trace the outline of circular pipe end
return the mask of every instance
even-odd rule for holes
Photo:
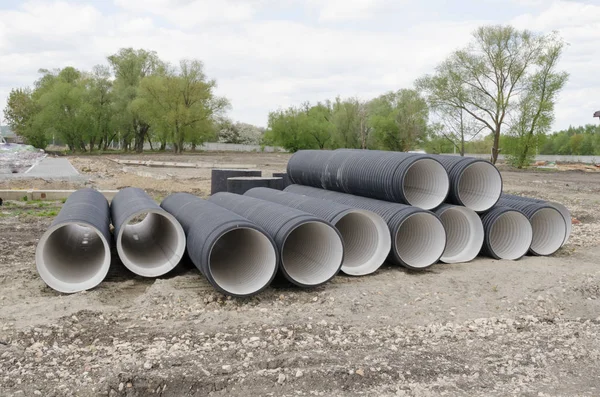
[[[407,170],[404,178],[404,182],[402,188],[404,196],[408,204],[422,208],[427,210],[435,208],[444,202],[448,194],[449,188],[449,179],[448,174],[442,164],[435,160],[430,158],[422,158],[413,162]]]
[[[527,217],[514,209],[500,214],[491,227],[488,238],[490,249],[499,259],[516,260],[525,255],[531,246],[533,234],[531,224]]]
[[[428,267],[437,262],[443,253],[446,245],[446,232],[442,223],[439,218],[432,214],[427,212],[418,212],[410,215],[401,223],[396,233],[395,239],[395,248],[399,257],[406,267],[417,269],[423,269]]]
[[[236,296],[248,296],[259,292],[269,285],[277,270],[277,252],[271,240],[259,230],[241,227],[228,230],[217,239],[211,248],[209,256],[209,264],[208,269],[214,281],[225,293]]]
[[[500,174],[496,167],[492,164],[484,161],[477,161],[467,166],[461,173],[458,180],[457,186],[455,186],[457,198],[461,204],[477,212],[487,211],[497,203],[502,193],[502,179]]]
[[[335,224],[341,236],[344,243],[344,260],[341,269],[341,271],[348,275],[359,276],[370,274],[374,272],[384,263],[391,249],[391,238],[387,224],[379,215],[369,211],[353,209],[353,210],[343,215]]]
[[[480,217],[472,210],[466,207],[452,206],[445,210],[439,215],[447,234],[447,243],[446,248],[440,260],[446,263],[459,263],[468,262],[474,259],[480,253],[484,239],[484,229]]]
[[[566,224],[562,214],[556,208],[542,208],[534,213],[530,218],[533,233],[533,237],[530,249],[531,253],[542,256],[550,255],[557,251],[563,244],[567,231]]]
[[[145,277],[156,277],[164,275],[176,267],[185,252],[186,242],[186,237],[183,229],[177,220],[170,214],[163,210],[144,210],[136,213],[125,220],[116,237],[116,246],[119,257],[125,266],[135,274]],[[137,221],[142,217],[142,221]]]
[[[282,267],[289,279],[297,285],[305,287],[311,287],[323,284],[335,276],[340,269],[344,256],[344,246],[340,235],[336,229],[324,222],[308,221],[297,226],[287,235],[281,249]]]
[[[560,203],[554,202],[548,202],[548,204],[554,207],[560,212],[563,217],[566,224],[566,234],[562,245],[566,244],[571,234],[572,230],[572,222],[571,215],[567,207]]]
[[[109,271],[111,260],[110,244],[101,232],[93,226],[83,223],[69,223],[56,225],[48,229],[41,238],[36,249],[36,267],[43,281],[50,287],[57,291],[65,293],[72,293],[91,289],[103,281]]]

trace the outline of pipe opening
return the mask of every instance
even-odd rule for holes
[[[282,247],[282,265],[289,276],[301,285],[311,286],[321,284],[332,278],[340,268],[344,255],[344,247],[339,235],[334,228],[325,223],[312,221],[304,223],[295,228],[286,238]]]
[[[270,239],[258,230],[246,228],[237,228],[222,234],[216,241],[211,249],[209,260],[209,270],[215,282],[225,291],[231,294],[241,296],[253,294],[261,290],[269,284],[277,268],[277,253]]]
[[[95,228],[84,224],[71,223],[54,226],[47,231],[40,240],[36,252],[36,261],[38,272],[46,284],[57,291],[68,293],[83,291],[97,286],[105,277],[109,269],[111,260],[110,246],[103,235]]]
[[[567,207],[560,203],[554,202],[548,202],[548,204],[554,207],[560,212],[563,217],[566,224],[566,234],[563,243],[563,245],[567,242],[570,235],[572,231],[572,222],[571,215]]]
[[[566,225],[563,217],[557,209],[551,208],[544,208],[537,211],[530,219],[533,232],[533,240],[530,248],[533,253],[539,255],[550,255],[558,250],[562,246],[566,233]]]
[[[122,226],[116,239],[117,250],[120,258],[125,266],[134,273],[147,277],[157,277],[165,274],[177,266],[185,252],[186,236],[181,226],[173,216],[164,211],[157,211],[151,210],[137,213],[128,218]]]
[[[366,211],[355,210],[343,216],[335,225],[342,237],[345,249],[343,262],[341,271],[349,275],[364,275],[372,273],[378,269],[383,263],[388,255],[391,248],[391,239],[388,227],[384,220],[376,214]]]
[[[471,261],[476,257],[482,248],[484,237],[484,229],[480,218],[475,212],[467,208],[457,206],[445,210],[440,216],[443,225],[446,231],[447,237],[447,243],[446,248],[440,260],[446,263],[458,263]]]
[[[461,203],[465,206],[479,212],[486,211],[495,205],[499,198],[502,192],[502,179],[497,169],[492,164],[485,162],[476,162],[469,165],[463,170],[458,183],[457,195]]]
[[[508,211],[500,214],[492,226],[488,237],[490,249],[501,259],[515,260],[520,258],[528,252],[532,241],[532,229],[530,221],[522,213],[515,211]]]
[[[446,199],[449,188],[449,180],[448,175],[444,167],[438,162],[432,159],[423,158],[415,161],[408,169],[405,175],[403,188],[404,196],[409,204],[415,206],[425,209],[432,209],[440,205]]]
[[[446,233],[444,227],[441,222],[437,217],[430,213],[420,212],[408,216],[401,224],[395,236],[395,243],[398,257],[409,267],[418,268],[424,268],[429,266],[436,262],[441,256],[444,250],[446,243]]]

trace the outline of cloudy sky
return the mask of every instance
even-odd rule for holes
[[[204,61],[208,75],[218,80],[218,93],[230,99],[232,106],[230,116],[234,119],[265,126],[269,111],[309,100],[313,102],[341,95],[370,98],[387,91],[410,87],[415,79],[430,71],[451,51],[466,44],[473,29],[482,24],[500,23],[541,32],[559,31],[568,44],[561,66],[572,75],[557,104],[555,129],[595,122],[592,113],[600,108],[600,1],[492,0],[465,0],[458,2],[443,0],[412,1],[408,0],[106,0],[36,1],[0,0],[0,109],[4,109],[10,88],[28,86],[36,79],[38,68],[61,68],[68,65],[88,70],[122,47],[144,48],[157,51],[160,57],[174,63],[183,58],[196,58]]]

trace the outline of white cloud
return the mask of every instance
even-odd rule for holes
[[[561,66],[570,71],[572,78],[557,107],[557,127],[592,122],[588,114],[595,98],[600,98],[599,86],[593,79],[600,49],[596,49],[600,31],[597,7],[574,2],[558,2],[527,6],[527,13],[510,21],[497,21],[487,15],[472,16],[458,23],[433,13],[429,20],[409,21],[400,19],[416,6],[404,1],[378,0],[294,0],[286,3],[273,0],[196,0],[115,0],[113,7],[101,11],[88,4],[39,0],[25,3],[17,9],[0,11],[0,109],[4,109],[5,99],[11,88],[31,84],[37,77],[37,68],[55,68],[70,65],[83,69],[89,69],[123,46],[156,50],[162,58],[174,63],[183,58],[196,58],[204,61],[209,76],[218,79],[218,94],[229,98],[233,106],[231,117],[265,126],[269,110],[304,102],[332,99],[337,95],[369,98],[387,91],[411,86],[415,78],[432,71],[434,66],[453,50],[466,44],[473,29],[484,23],[513,23],[517,26],[546,31],[558,29],[570,44]],[[396,23],[382,26],[381,20],[399,19]]]

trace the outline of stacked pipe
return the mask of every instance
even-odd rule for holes
[[[340,203],[355,208],[359,208],[376,213],[382,217],[387,223],[391,237],[392,247],[390,258],[394,263],[413,269],[425,269],[439,260],[443,253],[446,245],[446,232],[440,220],[435,214],[417,207],[394,203],[306,186],[298,185],[290,185],[283,191]]]
[[[248,296],[258,293],[268,286],[276,274],[278,263],[278,252],[273,240],[263,229],[247,219],[210,202],[187,193],[176,193],[165,198],[161,204],[162,208],[171,214],[180,222],[187,237],[187,252],[192,261],[213,287],[222,292],[234,296]]]
[[[288,161],[287,172],[293,183],[383,200],[417,206],[426,209],[433,209],[442,204],[448,195],[449,185],[448,174],[439,161],[428,155],[412,153],[338,149],[334,151],[323,151],[309,150],[296,152]]]
[[[333,226],[319,218],[306,212],[251,197],[228,193],[218,193],[209,197],[209,201],[238,214],[263,227],[276,243],[280,257],[280,271],[287,280],[301,287],[314,287],[325,283],[335,276],[342,266],[344,254],[344,247],[340,234]]]
[[[354,208],[338,203],[266,188],[255,188],[245,192],[246,196],[252,197],[298,209],[314,215],[330,223],[337,228],[343,240],[345,249],[341,271],[349,275],[360,276],[369,274],[374,272],[382,265],[391,249],[391,239],[386,222],[378,215],[373,212]]]
[[[105,278],[111,263],[111,217],[113,225],[116,251],[123,264],[135,274],[145,277],[159,277],[175,268],[185,252],[200,271],[217,290],[233,296],[248,296],[258,293],[269,285],[277,273],[302,288],[325,284],[341,270],[349,275],[367,275],[378,269],[386,258],[409,269],[424,269],[439,261],[449,263],[466,262],[481,254],[498,259],[516,260],[526,254],[551,255],[566,243],[571,232],[571,215],[564,205],[531,198],[502,194],[502,178],[492,163],[472,158],[344,149],[332,151],[299,151],[289,160],[287,177],[295,183],[281,191],[268,188],[271,181],[281,184],[283,177],[263,178],[235,176],[261,173],[255,170],[213,170],[213,188],[218,191],[228,184],[244,195],[220,192],[206,200],[184,193],[173,194],[158,205],[141,189],[125,188],[115,196],[110,206],[100,193],[92,189],[82,189],[72,194],[39,242],[36,251],[36,266],[43,281],[56,291],[71,293],[93,288]],[[253,188],[257,183],[267,187]]]

